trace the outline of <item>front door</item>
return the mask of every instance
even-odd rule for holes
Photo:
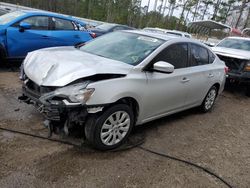
[[[144,110],[146,111],[144,113],[147,118],[158,116],[180,110],[185,107],[185,105],[187,94],[187,86],[189,78],[185,70],[187,66],[188,60],[188,45],[184,43],[175,44],[168,47],[160,53],[153,59],[153,63],[160,61],[164,61],[174,65],[175,69],[173,73],[167,74],[169,73],[163,73],[154,71],[150,71],[146,72],[147,77],[148,81],[148,90],[145,94],[146,96],[148,92],[145,103],[147,105]]]
[[[49,18],[45,16],[33,16],[20,21],[23,22],[28,23],[31,25],[31,29],[21,30],[19,27],[20,22],[17,23],[7,29],[7,41],[8,51],[9,57],[16,58],[22,58],[26,56],[28,52],[30,52],[39,49],[52,46],[51,41],[49,27]]]

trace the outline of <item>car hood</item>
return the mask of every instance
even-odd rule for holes
[[[73,47],[58,47],[56,48],[50,48],[39,50],[29,53],[24,61],[24,71],[27,77],[40,86],[52,86],[61,87],[66,85],[78,79],[95,75],[100,74],[117,74],[126,75],[134,66],[122,62],[109,59],[95,55],[87,53]]]
[[[216,54],[229,57],[240,59],[245,59],[250,60],[250,53],[249,51],[234,49],[230,48],[218,47],[213,47],[212,49]]]

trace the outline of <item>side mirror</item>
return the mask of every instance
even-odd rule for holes
[[[21,22],[19,25],[20,29],[24,30],[31,29],[31,24],[25,22]]]
[[[153,67],[153,70],[165,73],[173,73],[174,71],[174,66],[171,64],[167,62],[161,61],[157,62],[156,62]]]

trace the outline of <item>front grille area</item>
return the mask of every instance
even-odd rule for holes
[[[31,91],[33,91],[31,92],[37,95],[40,96],[43,94],[54,91],[56,88],[57,87],[50,87],[40,86],[36,84],[36,83],[31,80],[28,80],[25,85],[26,85],[27,88]]]
[[[245,65],[247,61],[248,60],[243,60],[235,58],[223,56],[222,55],[218,55],[218,56],[221,60],[225,62],[226,66],[229,68],[229,72],[240,72],[244,70]]]

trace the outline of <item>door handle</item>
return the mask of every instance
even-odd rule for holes
[[[214,77],[215,76],[211,73],[207,76],[210,78]]]
[[[80,36],[78,35],[74,35],[75,38],[80,38]]]
[[[49,36],[44,35],[41,37],[45,39],[49,38]]]
[[[189,82],[190,80],[191,79],[187,79],[185,76],[181,81],[183,83]]]

